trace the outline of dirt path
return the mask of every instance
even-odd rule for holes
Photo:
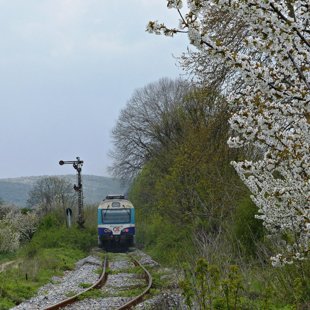
[[[0,264],[0,273],[4,271],[10,267],[14,267],[12,266],[15,265],[19,262],[17,260],[13,260],[11,261],[10,261]]]

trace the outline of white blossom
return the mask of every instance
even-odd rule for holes
[[[290,235],[292,242],[286,245],[286,251],[271,258],[273,266],[289,265],[295,260],[302,260],[309,257],[310,224],[310,42],[309,22],[310,18],[310,5],[308,0],[291,1],[276,0],[187,0],[188,10],[180,29],[170,28],[157,23],[147,29],[151,32],[172,35],[187,30],[190,43],[196,47],[198,52],[219,63],[224,62],[235,69],[236,74],[242,78],[246,86],[238,93],[226,93],[227,98],[236,112],[231,116],[230,125],[235,135],[229,138],[228,143],[230,147],[241,147],[250,143],[261,149],[264,154],[263,158],[254,162],[234,162],[233,165],[242,180],[252,192],[252,199],[258,207],[258,216],[269,231],[280,236]],[[214,8],[227,12],[236,19],[244,21],[247,26],[247,35],[241,40],[245,49],[238,51],[232,49],[229,44],[224,44],[206,28],[208,18]],[[179,9],[182,1],[168,1],[168,7]],[[261,56],[255,58],[243,50],[252,51]],[[204,66],[200,65],[198,71],[204,74]]]
[[[0,220],[0,252],[12,252],[16,251],[19,247],[21,242],[25,241],[29,241],[32,237],[36,230],[39,222],[38,216],[34,212],[30,212],[23,214],[19,209],[11,208],[6,211],[4,215]]]

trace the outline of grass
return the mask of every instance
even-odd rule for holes
[[[69,291],[64,295],[69,298],[75,296],[77,293],[74,291]]]
[[[108,259],[111,263],[112,262],[123,260],[126,261],[124,260],[128,261],[127,256],[126,254],[120,253],[108,253]]]
[[[153,280],[152,284],[152,288],[161,290],[162,289],[167,289],[172,287],[172,286],[176,284],[174,283],[170,273],[164,272],[159,269],[157,268],[159,267],[152,267],[154,268],[148,270],[151,274]]]
[[[62,275],[64,271],[73,269],[75,261],[83,257],[85,255],[82,251],[74,249],[58,248],[53,249],[42,249],[38,250],[37,255],[31,258],[26,258],[16,267],[6,271],[0,274],[0,309],[7,309],[20,303],[24,300],[28,299],[34,295],[38,288],[50,281],[52,276]]]
[[[105,293],[102,290],[98,289],[93,289],[91,290],[90,290],[78,296],[78,300],[83,300],[87,298],[93,299],[96,298],[102,298],[107,297]]]
[[[139,285],[136,286],[123,288],[125,289],[123,290],[118,291],[116,296],[121,297],[136,297],[143,293],[143,292],[145,289],[145,287]]]
[[[79,260],[89,253],[89,250],[96,245],[96,233],[91,229],[80,230],[76,228],[67,229],[62,223],[62,219],[57,212],[47,215],[41,222],[39,228],[30,242],[14,254],[0,255],[0,262],[18,258],[19,263],[14,267],[0,274],[0,310],[6,310],[32,297],[36,292],[39,287],[49,282],[52,276],[61,276],[65,270],[71,270],[75,268],[75,262]]]
[[[88,288],[92,286],[92,284],[90,283],[81,283],[80,282],[79,287],[84,288]]]
[[[102,268],[101,267],[96,269],[93,271],[93,272],[99,275],[103,274],[102,273]],[[108,271],[108,270],[107,269],[107,271]]]
[[[149,292],[149,297],[153,297],[159,294],[163,289],[167,289],[172,287],[175,283],[171,279],[171,274],[161,270],[159,267],[155,266],[156,267],[150,267],[146,269],[151,273],[152,279],[152,286]],[[127,287],[117,293],[117,296],[124,297],[134,297],[139,295],[146,289],[146,285],[135,285],[137,286]],[[134,267],[123,271],[127,273],[134,273],[139,275],[143,275],[143,270],[138,267]]]
[[[107,273],[112,274],[127,273],[140,274],[138,275],[143,274],[143,270],[139,266],[136,266],[132,267],[125,268],[114,270],[109,270],[109,272]]]
[[[15,260],[16,258],[16,253],[0,253],[0,264],[8,261]]]

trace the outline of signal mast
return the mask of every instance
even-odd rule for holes
[[[59,161],[59,165],[70,164],[72,164],[74,169],[77,171],[77,186],[75,183],[73,187],[76,192],[77,192],[78,196],[78,220],[77,222],[80,228],[84,228],[84,224],[85,222],[84,218],[83,203],[83,193],[82,180],[81,173],[83,164],[83,160],[80,160],[80,157],[76,157],[76,161],[65,161],[61,160]]]

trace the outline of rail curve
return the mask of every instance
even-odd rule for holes
[[[152,277],[148,270],[137,260],[133,257],[129,255],[130,258],[136,266],[138,266],[142,268],[144,272],[144,275],[148,285],[146,289],[139,295],[131,300],[125,304],[116,309],[118,310],[125,310],[130,309],[141,302],[142,302],[144,297],[150,290],[153,282]]]
[[[83,291],[71,297],[57,303],[48,307],[44,308],[44,310],[54,310],[62,308],[77,301],[79,297],[80,296],[86,292],[96,288],[100,288],[101,287],[106,283],[107,277],[108,259],[106,254],[102,267],[102,272],[97,282],[96,282],[91,286]]]
[[[108,276],[107,267],[108,269],[108,256],[106,255],[102,265],[102,272],[97,282],[88,288],[81,292],[71,297],[61,301],[53,305],[44,308],[44,310],[54,310],[63,308],[78,301],[80,296],[86,292],[96,288],[99,288],[104,286],[107,280]],[[116,309],[117,310],[127,310],[142,302],[144,297],[150,290],[152,286],[153,280],[151,275],[149,271],[136,259],[132,256],[128,254],[130,259],[134,265],[139,267],[143,270],[145,279],[147,284],[147,286],[142,293]]]

